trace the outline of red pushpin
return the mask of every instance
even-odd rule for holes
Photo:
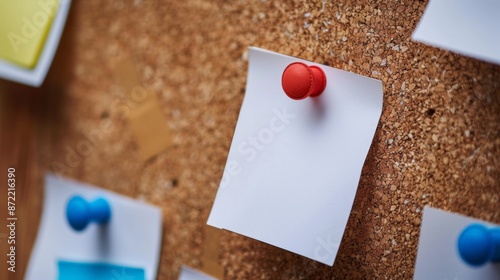
[[[326,77],[322,69],[316,66],[309,66],[300,62],[295,62],[286,67],[282,75],[282,87],[287,96],[295,100],[300,100],[309,97],[317,97],[323,92],[326,86]]]

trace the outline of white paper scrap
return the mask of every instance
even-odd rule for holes
[[[433,46],[439,47],[482,60],[498,64],[500,64],[500,1],[496,0],[483,0],[479,1],[463,0],[431,0],[428,5],[411,39]]]
[[[179,276],[178,280],[217,280],[217,279],[213,277],[194,269],[186,266],[182,266],[181,268],[181,272]]]
[[[469,225],[479,223],[491,228],[495,225],[480,220],[426,206],[424,209],[414,276],[414,280],[430,280],[437,279],[461,280],[476,279],[487,280],[500,279],[500,263],[490,263],[480,267],[471,267],[462,260],[459,254],[457,242],[462,231]]]

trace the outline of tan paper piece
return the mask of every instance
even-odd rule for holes
[[[146,160],[162,151],[172,144],[172,137],[165,118],[160,109],[155,94],[149,94],[151,97],[146,100],[137,108],[131,111],[129,115],[129,121],[133,132],[139,147],[141,150],[144,160]]]
[[[202,271],[219,279],[223,279],[224,275],[224,271],[223,267],[219,264],[220,244],[222,230],[209,226],[205,225],[204,232],[204,241],[202,247],[203,248],[201,261],[202,263]]]
[[[127,104],[131,104],[127,116],[132,129],[133,134],[142,153],[143,160],[147,160],[169,147],[173,142],[172,136],[165,116],[161,111],[156,96],[153,92],[147,90],[139,84],[139,80],[137,74],[134,64],[131,59],[128,57],[116,65],[116,76],[118,81],[127,93]]]

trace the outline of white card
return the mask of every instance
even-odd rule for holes
[[[186,266],[182,266],[181,268],[181,272],[179,276],[178,280],[215,280],[217,279],[213,277],[194,269]]]
[[[479,1],[465,0],[431,0],[426,8],[425,12],[412,36],[413,40],[419,41],[429,45],[439,47],[479,59],[498,64],[500,64],[500,1],[496,0],[483,0]]]
[[[480,267],[471,267],[462,260],[459,254],[457,245],[458,239],[462,231],[470,224],[479,223],[491,228],[495,225],[480,220],[426,206],[424,210],[415,269],[414,279],[419,280],[445,279],[454,280],[478,279],[487,280],[500,279],[500,263],[494,264],[490,263]]]
[[[45,189],[42,218],[35,245],[32,252],[26,276],[26,280],[57,279],[58,272],[57,261],[62,260],[75,262],[102,263],[141,268],[145,270],[146,279],[155,280],[157,271],[161,245],[161,233],[162,229],[161,212],[159,208],[139,202],[124,196],[88,185],[65,179],[59,179],[53,175],[45,175]],[[74,231],[69,225],[66,218],[66,206],[70,198],[75,195],[80,195],[90,202],[98,197],[104,197],[110,203],[111,211],[111,219],[104,229],[95,223],[90,224],[81,232]]]
[[[383,98],[381,81],[257,48],[250,48],[247,88],[224,172],[214,204],[207,223],[212,226],[232,231],[279,247],[332,266],[343,235],[357,188],[362,168],[381,114]],[[327,79],[326,89],[321,96],[298,101],[288,98],[282,90],[281,77],[284,69],[291,63],[297,61],[318,66],[324,71]]]
[[[44,44],[36,65],[33,69],[28,69],[17,65],[17,64],[4,60],[0,60],[0,78],[2,78],[35,87],[40,86],[44,81],[50,67],[59,43],[64,28],[71,4],[71,0],[58,0],[59,6]],[[43,1],[47,3],[51,1]]]

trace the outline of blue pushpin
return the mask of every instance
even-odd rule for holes
[[[72,228],[77,231],[82,231],[91,222],[95,222],[99,224],[106,224],[110,220],[111,214],[111,209],[109,203],[104,198],[99,198],[92,202],[88,202],[80,196],[73,196],[69,201],[67,205],[66,212],[66,216],[69,223]]]
[[[472,266],[481,266],[489,262],[500,262],[500,227],[489,229],[482,225],[478,224],[472,224],[463,230],[458,239],[458,248],[461,258],[468,264]]]

